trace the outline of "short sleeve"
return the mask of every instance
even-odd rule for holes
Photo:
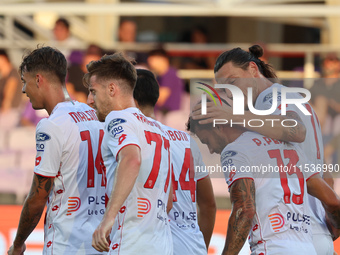
[[[47,119],[43,119],[38,123],[36,131],[36,147],[37,153],[36,155],[34,172],[39,175],[47,177],[55,177],[58,173],[60,167],[61,161],[63,142],[63,134],[59,126],[55,125],[54,123]]]
[[[241,153],[235,150],[225,148],[222,152],[221,155],[221,166],[225,176],[225,178],[229,188],[231,187],[231,186],[236,180],[245,178],[254,179],[253,173],[251,171],[247,171],[249,166],[251,165],[245,156]]]
[[[193,161],[195,172],[195,181],[198,181],[205,178],[209,175],[209,173],[206,169],[205,165],[203,161],[202,156],[197,144],[194,139],[190,139],[190,146],[193,159]]]
[[[266,110],[271,109],[271,108],[273,104],[273,95],[276,93],[273,93],[273,89],[277,89],[277,105],[274,112],[271,114],[276,115],[281,115],[282,102],[281,91],[281,87],[273,86],[264,91],[260,98],[256,102],[256,106],[254,107],[258,110]],[[289,104],[287,105],[286,106],[286,112],[291,111],[295,112],[298,110],[294,104]],[[296,98],[296,93],[287,93],[287,99],[291,99]],[[290,95],[295,95],[295,97],[290,97]]]
[[[110,117],[105,127],[105,131],[109,134],[107,143],[109,147],[118,162],[117,157],[121,149],[129,145],[135,145],[141,148],[138,136],[138,132],[137,127],[131,118],[127,118],[127,116],[122,117],[122,114],[116,113],[112,113],[108,116]]]

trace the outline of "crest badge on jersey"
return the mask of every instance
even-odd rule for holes
[[[120,118],[116,118],[116,119],[111,120],[108,125],[108,129],[109,133],[110,131],[113,127],[121,124],[127,122],[125,119]]]

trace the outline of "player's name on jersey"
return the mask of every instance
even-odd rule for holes
[[[262,140],[261,140],[257,138],[252,139],[253,142],[258,146],[266,146],[272,144],[272,143],[277,144],[282,144],[283,142],[279,140],[274,139],[267,137],[263,136],[265,137],[262,137]]]
[[[137,119],[139,121],[143,123],[145,123],[151,126],[154,126],[161,130],[163,132],[164,132],[160,125],[155,121],[151,121],[144,116],[144,115],[137,113],[133,113],[133,114]]]
[[[169,138],[173,141],[189,141],[188,136],[189,135],[185,133],[185,132],[177,130],[176,131],[166,130],[165,132],[168,134]]]
[[[94,121],[92,120],[98,121],[95,110],[91,110],[82,112],[81,111],[77,112],[69,112],[69,114],[75,122],[75,123],[87,121]]]

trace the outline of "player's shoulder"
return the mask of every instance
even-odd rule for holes
[[[281,89],[286,87],[282,85],[277,83],[274,83],[273,85],[267,88],[258,95],[256,102],[258,104],[265,104],[267,103],[272,104],[273,100],[274,91],[276,91],[278,100],[279,102],[281,98]]]
[[[116,111],[112,111],[106,116],[105,120],[105,124],[109,126],[110,124],[113,125],[124,124],[122,123],[128,124],[135,123],[138,115],[142,113],[140,112],[139,112],[137,108],[127,108],[127,109]]]
[[[175,143],[190,147],[190,135],[187,133],[181,130],[176,129],[162,124],[163,131],[164,131],[169,138],[169,140],[173,141]]]
[[[253,158],[255,159],[262,153],[261,151],[267,148],[269,143],[270,144],[275,142],[269,138],[265,137],[264,136],[254,132],[247,131],[243,133],[233,142],[227,145],[224,149],[221,154],[221,161],[227,158],[234,157],[240,157],[249,159]]]
[[[99,123],[95,110],[90,107],[84,103],[79,102],[75,101],[66,101],[58,104],[53,110],[51,114],[48,119],[50,121],[54,123],[55,125],[63,127],[67,126],[69,127],[77,123]]]

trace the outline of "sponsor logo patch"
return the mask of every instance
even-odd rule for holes
[[[269,101],[270,104],[274,103],[273,102],[273,93],[270,93],[268,94],[264,97],[263,102],[264,103],[268,101]],[[277,98],[279,103],[281,100],[281,92],[278,91],[277,94]]]
[[[108,131],[110,131],[114,126],[127,122],[125,119],[117,118],[112,120],[111,120],[108,125]]]
[[[119,141],[118,145],[121,145],[126,138],[127,135],[126,134],[123,134],[119,137],[118,141]]]
[[[116,136],[117,135],[123,132],[124,130],[122,126],[117,126],[119,127],[114,127],[111,132],[112,133],[115,138]]]
[[[235,156],[236,154],[237,156],[237,152],[233,151],[228,151],[224,152],[221,156],[221,161],[224,161],[226,158]]]
[[[284,217],[280,214],[279,213],[276,213],[268,215],[270,223],[271,223],[272,230],[275,232],[280,232],[285,223]]]
[[[137,198],[137,202],[138,212],[137,217],[141,217],[139,218],[145,217],[143,216],[150,212],[151,208],[151,203],[148,199],[144,198]]]
[[[35,166],[38,166],[40,164],[41,160],[41,156],[40,156],[36,158],[35,162]]]
[[[41,144],[37,143],[36,146],[36,150],[39,151],[44,151],[44,147],[46,146],[42,143]]]
[[[81,205],[81,201],[79,197],[69,197],[68,202],[68,208],[66,216],[67,215],[71,215],[72,213],[73,212],[77,211],[79,209]]]
[[[40,132],[36,134],[36,140],[37,142],[41,142],[46,141],[51,139],[51,138],[48,134],[41,132]]]

